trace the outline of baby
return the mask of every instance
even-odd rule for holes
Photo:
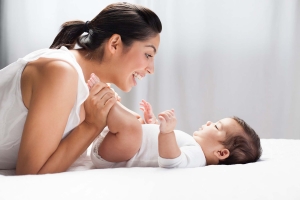
[[[94,141],[92,147],[91,158],[96,168],[136,167],[152,167],[175,168],[199,167],[207,165],[226,164],[243,164],[256,161],[260,158],[261,152],[260,138],[250,126],[241,119],[237,117],[222,119],[215,123],[209,121],[194,132],[192,136],[180,130],[175,130],[176,122],[175,110],[167,110],[159,114],[157,120],[152,111],[151,105],[147,102],[143,100],[141,103],[141,109],[144,113],[144,120],[135,113],[125,107],[119,102],[112,107],[108,115],[107,122],[107,126]],[[88,82],[90,88],[99,80],[94,74]]]

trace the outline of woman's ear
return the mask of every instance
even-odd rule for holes
[[[113,34],[109,39],[107,43],[108,47],[108,49],[113,55],[117,50],[118,49],[119,49],[122,43],[121,38],[122,37],[118,34]]]
[[[219,160],[223,160],[229,157],[230,153],[231,152],[227,149],[220,149],[222,150],[218,150],[214,152],[214,154]]]

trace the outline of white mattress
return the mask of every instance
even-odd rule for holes
[[[262,139],[263,154],[259,162],[242,165],[235,165],[223,166],[219,165],[196,168],[180,169],[144,168],[93,169],[93,166],[88,156],[82,156],[67,172],[55,174],[18,176],[13,176],[14,171],[10,170],[0,170],[0,200],[21,199],[28,199],[32,200],[43,199],[77,199],[126,200],[143,199],[156,200],[181,199],[185,200],[204,199],[231,199],[246,200],[244,199],[281,200],[285,199],[292,200],[300,200],[300,140],[268,139]]]

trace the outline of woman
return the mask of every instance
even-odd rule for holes
[[[16,174],[38,174],[62,172],[68,169],[73,162],[81,155],[106,125],[107,114],[116,101],[114,92],[104,83],[112,83],[127,93],[137,84],[135,79],[144,77],[147,73],[154,74],[154,57],[159,45],[159,34],[162,28],[160,20],[155,13],[144,7],[127,3],[116,3],[108,6],[103,10],[90,22],[72,21],[64,23],[60,32],[49,49],[44,49],[34,52],[15,62],[0,71],[0,124],[0,169],[11,169],[16,168]],[[96,84],[89,92],[86,83],[93,72],[100,78],[101,82]],[[75,49],[76,43],[81,48]]]

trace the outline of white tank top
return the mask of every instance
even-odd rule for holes
[[[80,120],[79,116],[81,104],[85,101],[88,96],[89,92],[88,88],[85,82],[84,76],[81,68],[77,62],[73,54],[65,47],[61,47],[60,49],[43,49],[33,52],[0,70],[0,169],[15,169],[23,129],[28,112],[27,108],[24,106],[21,93],[21,75],[28,62],[36,60],[41,57],[48,58],[52,58],[58,60],[64,60],[73,66],[77,71],[79,76],[78,83],[77,98],[69,116],[67,124],[64,131],[63,138],[69,134],[72,129],[79,125]]]

